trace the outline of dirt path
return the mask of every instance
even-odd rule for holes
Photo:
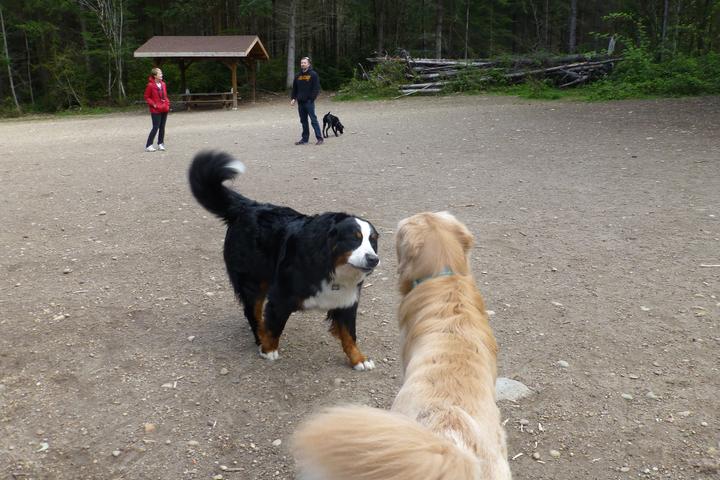
[[[475,232],[474,268],[500,344],[500,374],[522,381],[537,393],[517,403],[502,402],[516,479],[718,478],[720,434],[720,267],[720,246],[720,98],[587,104],[526,102],[507,98],[461,97],[369,103],[318,104],[318,112],[335,111],[347,127],[345,135],[320,147],[294,147],[299,128],[294,111],[281,102],[229,111],[172,114],[168,123],[167,154],[142,152],[150,121],[144,114],[0,123],[0,311],[0,478],[35,479],[210,479],[221,473],[227,479],[292,478],[292,462],[287,449],[290,434],[301,419],[319,407],[348,401],[388,408],[399,386],[393,229],[400,218],[422,210],[450,209]],[[293,315],[283,336],[280,361],[271,364],[258,357],[247,325],[231,293],[220,255],[225,227],[194,202],[188,190],[185,171],[194,153],[203,147],[232,151],[248,165],[248,172],[234,186],[248,196],[310,212],[346,210],[369,217],[381,231],[381,267],[371,278],[360,304],[359,345],[379,363],[375,372],[354,372],[345,365],[343,352],[317,312]]]

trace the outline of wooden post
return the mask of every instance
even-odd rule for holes
[[[237,79],[237,71],[238,61],[233,61],[228,64],[231,70],[232,80],[231,79],[232,88],[233,110],[237,110],[238,105],[237,96],[238,92]]]
[[[189,63],[186,64],[185,60],[180,59],[178,64],[180,71],[180,91],[183,96],[186,92],[187,87],[186,80],[186,71],[189,66]]]
[[[251,58],[249,61],[250,71],[250,81],[252,90],[251,95],[251,100],[253,104],[256,102],[256,60]]]

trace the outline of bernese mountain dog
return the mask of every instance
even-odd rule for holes
[[[378,233],[371,223],[357,216],[336,212],[308,216],[289,208],[251,200],[222,184],[245,170],[244,165],[227,153],[206,151],[196,155],[189,169],[189,181],[192,192],[200,204],[227,223],[224,251],[226,268],[235,293],[242,304],[262,357],[271,360],[277,360],[279,339],[290,315],[297,310],[316,309],[326,311],[331,333],[339,339],[352,367],[357,370],[369,370],[375,367],[374,362],[366,357],[356,345],[356,315],[363,282],[378,264]]]

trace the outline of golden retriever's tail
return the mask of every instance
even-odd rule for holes
[[[479,479],[481,469],[477,458],[448,440],[441,437],[401,414],[367,407],[351,406],[333,408],[312,418],[294,434],[293,450],[300,480],[471,480]]]

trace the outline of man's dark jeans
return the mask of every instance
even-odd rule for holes
[[[302,127],[302,142],[309,142],[309,138],[308,115],[317,139],[321,141],[322,137],[321,131],[315,112],[314,100],[308,100],[302,101],[298,100],[298,110]]]

